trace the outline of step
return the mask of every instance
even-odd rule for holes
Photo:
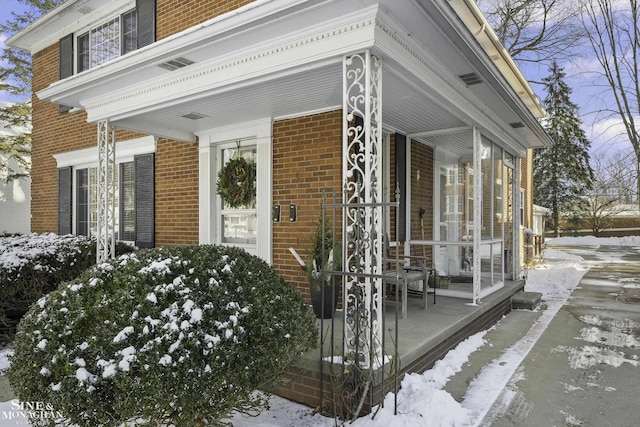
[[[541,300],[542,294],[538,292],[532,292],[524,291],[514,295],[512,299],[512,309],[535,310],[539,305]]]

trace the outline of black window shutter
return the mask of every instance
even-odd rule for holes
[[[154,153],[139,155],[134,157],[135,191],[135,210],[136,246],[143,248],[150,248],[155,246],[155,199],[154,176]]]
[[[73,34],[70,34],[59,40],[59,79],[61,80],[73,75],[73,66],[74,62],[73,59],[74,55],[73,48]],[[64,112],[69,111],[71,107],[59,105],[59,112]]]
[[[72,234],[72,167],[58,168],[58,234],[61,235]]]
[[[136,0],[136,7],[138,23],[137,29],[138,33],[138,48],[142,48],[155,42],[156,32],[156,0]]]
[[[407,175],[406,166],[407,162],[406,153],[406,136],[398,133],[395,133],[395,178],[398,191],[399,189],[400,199],[400,203],[398,207],[396,222],[397,222],[397,239],[402,242],[406,241],[406,213],[407,203],[406,180]],[[394,193],[396,189],[392,189],[392,193]]]

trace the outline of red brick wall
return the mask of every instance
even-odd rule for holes
[[[285,279],[299,288],[308,296],[308,287],[306,277],[288,248],[293,247],[305,261],[311,237],[320,218],[323,189],[330,191],[336,188],[338,201],[341,197],[341,126],[342,114],[340,110],[278,121],[273,124],[273,203],[282,205],[281,222],[273,224],[273,264]],[[289,204],[297,204],[298,214],[296,222],[289,222]]]
[[[31,230],[35,232],[57,231],[57,166],[53,155],[60,153],[97,146],[97,128],[95,124],[87,124],[85,112],[71,113],[58,113],[58,105],[39,100],[37,96],[33,96],[32,130],[32,177]],[[34,93],[58,80],[58,48],[57,44],[33,55],[33,87]],[[121,140],[133,138],[140,136],[131,132],[117,131],[115,140]]]
[[[424,238],[428,240],[433,239],[433,193],[434,171],[433,167],[434,163],[433,149],[423,144],[416,141],[411,141],[411,187],[412,191],[411,198],[411,235],[407,238],[414,239],[422,239],[422,231],[421,227],[424,226]],[[416,249],[419,256],[431,256],[431,247],[427,247],[422,253],[422,248]],[[424,208],[425,212],[422,225],[420,221],[419,212],[420,208]]]
[[[199,24],[218,16],[253,2],[252,0],[219,0],[215,1],[191,0],[157,0],[156,5],[156,39],[160,40]]]
[[[197,244],[199,240],[199,190],[198,145],[194,143],[179,142],[162,138],[158,141],[155,164],[156,207],[155,211],[156,219],[156,246],[170,246],[190,244]]]
[[[39,100],[35,95],[33,101],[32,164],[32,175],[31,230],[35,232],[57,232],[57,166],[53,155],[60,153],[97,146],[97,124],[86,123],[86,113],[58,113],[58,105]],[[164,246],[198,243],[198,149],[196,144],[159,139],[156,156],[156,246]],[[33,60],[33,87],[34,93],[58,80],[58,46],[54,45],[34,55]],[[121,141],[142,136],[128,131],[118,130],[116,134],[116,141]]]

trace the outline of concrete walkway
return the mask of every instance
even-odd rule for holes
[[[567,301],[559,308],[543,331],[535,340],[517,366],[503,366],[512,373],[499,396],[492,400],[483,419],[474,425],[498,427],[579,426],[605,426],[627,427],[637,426],[640,418],[640,401],[637,394],[638,367],[640,362],[640,255],[635,248],[602,247],[585,253],[585,248],[561,248],[567,252],[574,252],[590,263],[591,267]],[[540,323],[548,308],[544,302],[540,311],[512,311],[498,323],[496,327],[485,335],[488,344],[472,355],[463,370],[450,379],[445,390],[461,403],[470,385],[490,363],[495,364],[508,349],[527,341],[535,324]]]

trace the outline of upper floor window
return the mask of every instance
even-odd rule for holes
[[[136,49],[138,45],[137,24],[137,11],[134,9],[91,29],[77,38],[77,71],[81,72],[92,68]]]
[[[76,73],[88,70],[106,62],[155,42],[155,23],[156,0],[135,0],[135,8],[93,27],[79,35],[75,33],[69,34],[59,40],[59,80],[65,79]],[[60,112],[68,111],[70,107],[61,106]]]

